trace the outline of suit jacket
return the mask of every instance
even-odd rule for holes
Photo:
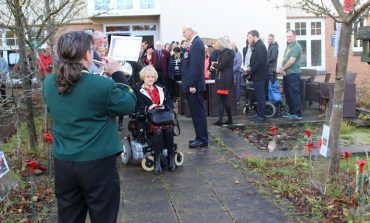
[[[188,51],[185,52],[182,67],[182,91],[185,93],[189,93],[189,88],[192,87],[196,88],[196,92],[205,91],[206,89],[204,74],[204,70],[205,50],[203,42],[198,35],[193,40]]]
[[[264,44],[261,40],[259,40],[252,46],[252,55],[250,59],[250,70],[249,75],[250,73],[250,80],[254,81],[265,80],[269,78],[269,76],[267,72],[267,50]]]
[[[159,61],[159,65],[157,62],[159,55],[159,51],[157,50],[154,51],[152,55],[152,62],[153,66],[159,73],[161,72],[164,77],[168,77],[168,66],[170,55],[170,53],[166,50],[162,49],[161,59]]]

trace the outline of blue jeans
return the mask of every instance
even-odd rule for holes
[[[286,101],[286,103],[289,107],[289,113],[293,115],[301,115],[302,101],[300,87],[300,83],[301,73],[291,73],[283,77],[283,85]]]

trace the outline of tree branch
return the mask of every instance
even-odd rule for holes
[[[370,0],[367,1],[367,2],[362,5],[358,9],[353,11],[354,12],[350,14],[347,20],[348,23],[351,23],[356,19],[369,8],[367,7],[370,7]]]

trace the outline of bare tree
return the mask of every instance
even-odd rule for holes
[[[37,63],[38,53],[42,45],[47,42],[52,48],[54,44],[54,36],[58,28],[67,23],[78,20],[80,16],[80,13],[87,4],[82,0],[46,0],[42,1],[34,0],[0,0],[0,27],[10,30],[15,34],[19,48],[19,64],[20,68],[19,75],[23,81],[22,84],[24,103],[26,107],[26,111],[27,133],[31,149],[37,148],[38,144],[37,136],[34,119],[34,111],[32,103],[33,88],[29,80],[33,71],[37,76],[40,72]],[[32,65],[28,64],[28,56],[32,57]],[[26,49],[29,49],[31,54],[27,55]],[[30,65],[34,68],[34,71],[29,70]],[[53,57],[55,60],[55,53]]]
[[[325,4],[323,0],[300,0],[294,7],[304,10],[305,12],[313,14],[317,16],[329,16],[338,23],[342,23],[340,35],[339,50],[336,66],[336,74],[334,92],[332,104],[332,109],[329,121],[330,129],[330,135],[331,143],[329,144],[330,148],[331,156],[330,171],[332,175],[338,173],[339,169],[340,153],[338,148],[339,146],[340,129],[343,115],[343,106],[345,82],[347,71],[349,49],[351,41],[351,36],[353,32],[353,25],[360,16],[367,16],[370,5],[370,0],[362,0],[344,1],[347,5],[343,6],[339,0],[331,0],[332,6]],[[345,7],[348,10],[344,10]]]

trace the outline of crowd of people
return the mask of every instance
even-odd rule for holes
[[[266,88],[271,75],[278,72],[283,75],[284,89],[289,107],[289,112],[283,116],[292,119],[302,119],[299,87],[301,47],[295,39],[295,32],[291,30],[287,32],[288,46],[284,53],[283,66],[277,70],[278,46],[271,33],[268,37],[268,48],[264,45],[257,30],[248,31],[245,47],[240,51],[227,36],[220,37],[212,44],[206,46],[197,33],[197,28],[192,24],[184,24],[182,28],[183,41],[164,44],[160,41],[156,42],[154,47],[143,40],[138,63],[143,64],[140,73],[140,81],[130,85],[123,72],[119,62],[106,57],[108,43],[103,33],[97,31],[91,35],[81,31],[68,32],[61,35],[57,45],[58,65],[55,73],[46,76],[43,86],[43,93],[46,106],[53,120],[55,172],[55,190],[58,206],[58,222],[84,222],[88,211],[94,222],[116,222],[120,197],[120,186],[115,157],[122,152],[117,126],[116,118],[121,117],[118,125],[122,125],[122,117],[135,112],[144,113],[153,109],[173,109],[179,90],[186,96],[195,132],[195,138],[189,141],[189,149],[198,149],[207,147],[209,142],[206,110],[204,100],[204,93],[206,89],[205,79],[215,79],[216,95],[219,105],[219,118],[215,125],[233,124],[230,101],[230,92],[235,88],[237,92],[236,99],[240,103],[240,87],[242,82],[247,80],[253,82],[257,104],[257,111],[254,121],[265,122]],[[145,128],[148,134],[149,145],[153,148],[155,157],[154,172],[157,176],[162,173],[161,158],[163,148],[168,150],[168,170],[174,172],[176,168],[174,160],[174,133],[172,124],[161,125],[149,123],[145,120],[137,123]],[[40,60],[38,65],[43,67],[47,75],[49,65]],[[101,72],[103,63],[107,78],[95,74]],[[50,54],[46,51],[43,60],[47,61]],[[181,89],[175,83],[182,80]],[[226,109],[227,121],[222,120]]]

